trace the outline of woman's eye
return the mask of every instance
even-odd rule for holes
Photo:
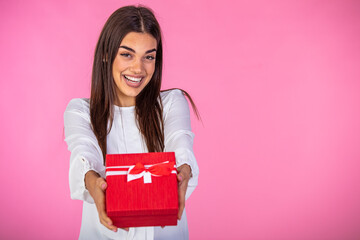
[[[130,57],[131,55],[127,53],[122,53],[119,55],[126,57]]]
[[[154,60],[156,58],[152,56],[146,56],[146,59],[149,60]]]

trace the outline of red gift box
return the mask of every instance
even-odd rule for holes
[[[178,203],[177,176],[176,178],[175,156],[175,152],[162,152],[158,153],[117,154],[108,154],[106,157],[106,179],[108,186],[106,192],[106,210],[114,225],[120,228],[130,227],[153,226],[177,225]]]

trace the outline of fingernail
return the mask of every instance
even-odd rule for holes
[[[118,231],[116,230],[118,229],[113,229],[114,232]]]
[[[103,190],[104,189],[106,185],[105,184],[104,182],[101,186]]]
[[[179,180],[182,181],[182,177],[183,176],[179,175]]]

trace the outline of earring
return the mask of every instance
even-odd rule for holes
[[[108,58],[108,54],[105,54],[105,55],[102,60],[103,62],[107,62]]]

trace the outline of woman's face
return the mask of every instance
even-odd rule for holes
[[[116,91],[118,99],[116,100],[116,105],[124,107],[135,105],[135,98],[144,88],[149,82],[152,77],[155,70],[155,62],[157,42],[153,36],[147,33],[130,32],[123,38],[112,66],[112,72],[115,83],[117,87]]]

